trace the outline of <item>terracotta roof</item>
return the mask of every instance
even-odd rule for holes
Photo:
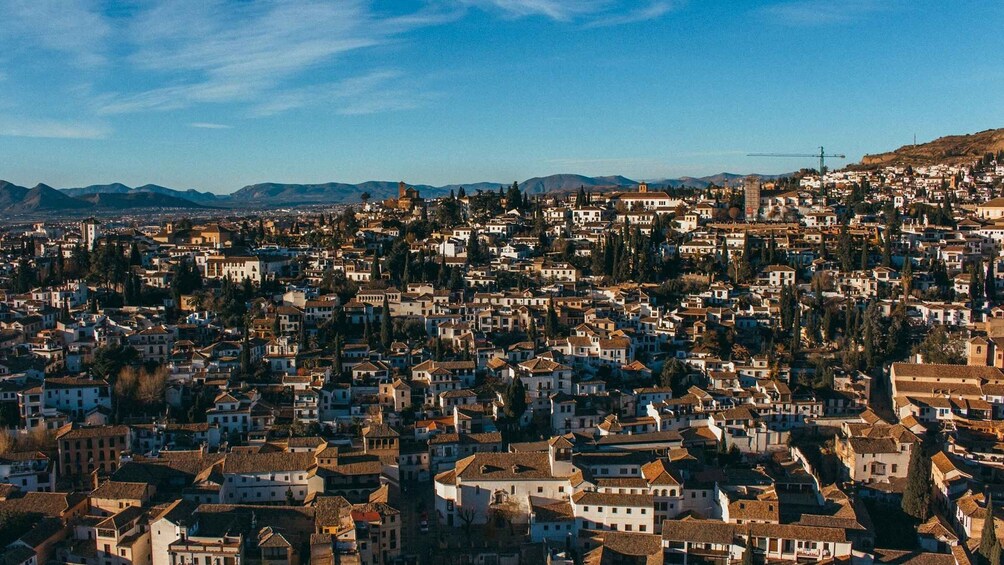
[[[308,452],[299,452],[295,453],[287,452],[261,453],[232,452],[226,455],[223,466],[223,473],[232,474],[250,474],[295,471],[306,471],[315,466],[315,454]]]
[[[150,485],[146,483],[130,482],[108,481],[101,485],[90,494],[91,498],[119,500],[123,499],[134,500],[140,500],[146,497]]]

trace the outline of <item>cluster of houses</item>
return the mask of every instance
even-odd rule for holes
[[[477,194],[425,199],[403,182],[397,198],[353,208],[285,212],[266,218],[216,218],[202,225],[127,221],[43,222],[7,229],[0,244],[8,260],[0,268],[7,290],[0,293],[0,513],[7,521],[3,564],[242,564],[461,562],[476,563],[797,563],[976,563],[984,521],[1004,516],[993,504],[1004,462],[1004,311],[992,304],[993,289],[1003,285],[1004,199],[999,197],[1004,163],[978,167],[940,166],[837,171],[783,182],[746,179],[733,186],[668,192],[647,186],[541,196],[485,215]],[[779,327],[791,306],[808,319],[823,305],[838,312],[903,311],[914,335],[940,327],[959,348],[959,364],[932,364],[919,353],[868,372],[843,363],[836,336],[795,329],[794,344],[814,353],[785,356],[751,346]],[[898,508],[918,449],[931,456],[932,510],[909,549],[889,549],[873,514]],[[613,234],[659,235],[647,252],[657,265],[675,265],[674,282],[603,276],[588,266]],[[130,256],[124,281],[93,273],[63,276],[83,253],[111,249]],[[447,225],[433,219],[442,206],[455,206],[462,221]],[[753,249],[762,256],[747,277],[736,274]],[[855,242],[851,269],[840,245]],[[404,276],[393,250],[406,250]],[[131,369],[139,393],[122,384]],[[190,267],[199,284],[179,283]],[[898,209],[895,229],[883,210]],[[407,275],[417,257],[424,272]]]

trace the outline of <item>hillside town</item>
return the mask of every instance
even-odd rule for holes
[[[960,565],[1001,562],[1004,507],[1004,151],[968,163],[813,171],[702,187],[592,187],[532,194],[515,185],[431,197],[402,181],[394,198],[268,211],[205,211],[198,217],[99,217],[6,225],[0,236],[0,563],[101,565],[458,564],[483,565],[873,563]]]

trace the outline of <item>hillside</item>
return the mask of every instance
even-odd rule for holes
[[[21,199],[7,207],[4,211],[11,214],[25,214],[41,212],[54,212],[78,210],[90,207],[91,203],[76,199],[44,184],[39,184],[27,191]]]
[[[591,177],[575,174],[556,174],[543,177],[536,177],[528,179],[520,183],[520,187],[528,194],[542,194],[547,192],[576,190],[580,187],[623,187],[636,186],[638,182],[622,176],[609,176]]]
[[[84,187],[59,189],[63,193],[76,198],[97,194],[121,194],[144,193],[153,193],[186,200],[196,203],[211,205],[217,203],[219,196],[209,192],[201,192],[191,189],[182,191],[152,184],[148,184],[133,188],[121,183],[112,183],[101,185],[92,185]]]
[[[27,193],[29,189],[8,182],[0,180],[0,210],[5,209],[22,201]]]
[[[207,206],[177,197],[158,193],[133,191],[125,193],[96,193],[82,196],[77,199],[91,203],[95,208],[111,210],[126,210],[136,208],[207,208]]]
[[[360,183],[333,182],[313,184],[267,182],[245,186],[226,196],[192,190],[180,190],[149,184],[133,188],[121,183],[103,184],[72,188],[51,189],[29,197],[29,189],[0,180],[0,212],[11,214],[92,208],[96,211],[162,208],[240,207],[253,206],[291,206],[315,204],[344,204],[357,203],[364,192],[374,201],[398,196],[397,181],[368,181]],[[589,189],[608,188],[626,190],[637,186],[640,182],[620,175],[594,177],[577,174],[555,174],[523,180],[519,185],[528,194],[575,191],[581,186]],[[705,177],[684,177],[648,181],[653,189],[676,189],[684,186],[704,188],[713,183],[720,186],[740,180],[746,175],[720,173]],[[494,191],[511,183],[481,181],[437,186],[423,184],[413,185],[423,196],[431,198],[447,195],[463,187],[469,195],[477,191]],[[775,178],[779,175],[760,175],[765,179]]]
[[[100,185],[78,189],[56,189],[42,183],[30,189],[0,180],[0,213],[10,216],[39,215],[80,212],[84,213],[103,212],[116,212],[140,209],[167,208],[190,209],[208,207],[173,194],[189,194],[164,188],[164,193],[130,188],[122,184]],[[206,193],[214,203],[218,200],[216,196]]]
[[[965,164],[980,158],[989,152],[995,153],[1004,150],[1004,128],[983,131],[972,134],[945,136],[926,143],[904,146],[890,152],[863,156],[860,166],[869,167],[877,167],[893,165],[907,165],[918,166],[942,163],[951,164]]]

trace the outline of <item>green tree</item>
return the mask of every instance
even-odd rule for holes
[[[505,415],[513,420],[518,422],[525,412],[527,407],[526,398],[526,388],[517,374],[504,391],[504,411]]]
[[[998,546],[996,551],[999,555],[999,541],[997,537],[993,509],[992,495],[989,492],[986,497],[985,514],[983,526],[981,533],[979,549],[979,553],[992,564],[996,565],[997,562],[993,561],[994,551],[994,546]]]
[[[386,293],[384,297],[381,316],[380,340],[382,345],[389,348],[392,341],[392,324],[388,299]]]
[[[41,514],[9,509],[4,509],[0,511],[0,547],[6,547],[31,530],[43,517]]]
[[[132,266],[137,266],[142,265],[142,256],[139,250],[136,242],[134,240],[130,247],[130,251],[129,264]]]
[[[840,269],[843,271],[849,271],[853,268],[852,264],[853,260],[850,249],[850,232],[846,222],[840,224],[840,235],[836,245],[838,250],[837,254],[840,259]]]
[[[685,389],[688,372],[686,367],[678,358],[672,358],[665,362],[660,373],[660,385],[664,387],[668,387],[672,388],[674,396],[679,396]]]
[[[908,471],[907,481],[902,500],[902,508],[905,513],[920,520],[926,520],[930,514],[931,477],[930,470],[931,459],[924,456],[921,444],[915,442],[913,446]]]
[[[943,325],[935,325],[928,333],[924,340],[914,348],[913,353],[921,355],[925,363],[934,364],[965,364],[965,358],[961,340],[952,338]]]
[[[337,379],[339,377],[343,374],[342,352],[343,348],[343,338],[341,334],[335,334],[333,356],[333,371]]]
[[[251,329],[247,319],[245,322],[241,345],[240,358],[241,371],[243,378],[247,378],[251,371],[251,349],[249,340],[251,331]]]
[[[553,301],[549,301],[545,325],[545,334],[547,338],[552,339],[558,336],[558,322],[559,324],[558,316],[554,307]]]
[[[904,301],[909,301],[912,293],[913,273],[912,260],[910,255],[908,252],[904,260],[904,265],[901,273],[901,277],[903,286],[903,297]]]
[[[36,270],[27,259],[23,258],[19,260],[14,278],[14,291],[17,293],[25,293],[31,291],[38,283],[38,276]]]
[[[115,345],[100,347],[95,349],[92,357],[91,372],[96,376],[100,378],[107,379],[113,378],[118,375],[124,366],[136,362],[139,356],[137,350],[131,346]]]
[[[486,254],[483,249],[476,229],[471,231],[467,244],[467,264],[472,265],[477,265],[483,263],[487,260]]]
[[[995,257],[988,261],[985,278],[985,294],[988,305],[993,306],[996,302],[997,297],[996,284],[996,273],[995,271],[996,257]]]

